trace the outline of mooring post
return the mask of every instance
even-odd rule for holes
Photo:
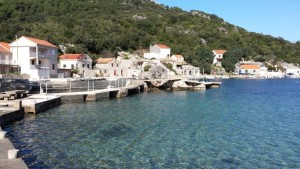
[[[47,82],[45,82],[46,86],[46,95],[47,93],[48,87],[47,86]]]
[[[69,94],[71,91],[71,83],[73,82],[69,81],[70,85],[69,86]]]

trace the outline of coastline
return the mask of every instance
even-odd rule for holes
[[[150,89],[165,89],[161,87],[167,84],[167,88],[174,91],[185,90],[206,90],[206,88],[216,88],[220,87],[221,83],[215,83],[216,87],[210,82],[199,82],[180,79],[172,80],[164,80],[158,79],[153,81],[137,80],[133,80],[124,87],[103,89],[102,90],[88,91],[83,92],[49,93],[44,93],[44,90],[41,90],[42,93],[38,94],[31,94],[30,96],[13,100],[1,101],[1,109],[3,109],[10,118],[6,118],[1,115],[0,120],[1,121],[0,126],[4,126],[15,122],[21,120],[25,117],[25,113],[35,113],[33,114],[41,113],[47,110],[65,103],[71,102],[82,101],[98,101],[104,98],[120,98],[129,96],[143,92],[149,89],[149,84],[152,83]],[[15,149],[9,139],[5,138],[0,141],[2,149],[0,149],[0,153],[2,157],[0,162],[1,162],[0,168],[14,168],[23,169],[27,168],[26,164],[20,157],[13,161],[5,159],[8,149]],[[176,88],[172,85],[177,81],[185,83],[183,88],[179,83]],[[10,105],[19,106],[18,109],[11,110]]]
[[[124,99],[113,99],[96,102],[65,104],[33,119],[28,119],[19,124],[10,126],[6,129],[12,130],[11,136],[16,138],[11,138],[16,144],[26,142],[24,149],[32,149],[32,152],[23,152],[26,161],[34,157],[35,161],[28,161],[28,167],[45,166],[49,164],[50,168],[76,165],[77,166],[84,165],[91,169],[94,165],[110,168],[116,168],[120,166],[139,166],[139,168],[149,168],[151,164],[155,163],[158,168],[168,165],[170,159],[175,159],[172,166],[182,168],[202,166],[209,163],[212,169],[218,166],[231,165],[226,162],[232,160],[240,166],[237,168],[251,168],[255,167],[264,168],[269,165],[273,168],[279,167],[292,167],[296,161],[287,159],[280,155],[277,159],[287,163],[281,164],[272,161],[274,154],[282,152],[289,154],[294,160],[298,158],[289,152],[296,152],[291,149],[281,149],[287,146],[282,144],[287,138],[294,138],[293,142],[298,140],[294,136],[293,128],[297,126],[298,112],[294,107],[299,105],[297,99],[299,95],[294,93],[300,88],[296,79],[241,80],[224,80],[222,88],[205,92],[195,92],[191,91],[175,92],[171,91],[147,92]],[[276,125],[281,124],[282,115],[287,124],[295,124],[288,131],[288,136],[285,130],[287,126]],[[271,143],[279,146],[261,150],[256,148],[270,146]],[[271,134],[266,134],[265,127],[275,127],[276,130],[268,130]],[[257,160],[262,159],[258,163],[248,161],[249,157],[253,157]],[[223,156],[215,157],[219,152],[226,152]],[[172,152],[182,152],[176,157]],[[263,159],[259,158],[262,153],[267,156]],[[153,162],[150,164],[147,158],[151,158]],[[270,118],[276,118],[271,121],[264,120]],[[23,132],[24,127],[29,132]],[[287,117],[293,121],[286,121]],[[262,134],[267,137],[258,137]],[[50,154],[46,152],[53,150]],[[42,162],[48,161],[46,165]],[[65,136],[60,139],[60,135]],[[239,143],[238,148],[235,143]],[[48,157],[53,157],[47,161]],[[262,99],[266,102],[261,103]],[[36,142],[32,142],[33,138]]]

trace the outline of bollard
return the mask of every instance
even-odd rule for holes
[[[0,131],[0,140],[5,138],[5,136],[6,132],[4,131]]]
[[[8,159],[16,159],[17,157],[18,151],[20,150],[16,149],[12,149],[8,150]]]
[[[21,109],[22,107],[22,101],[21,100],[17,100],[13,102],[13,108],[16,109]]]

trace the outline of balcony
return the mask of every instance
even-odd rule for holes
[[[48,53],[39,53],[38,56],[38,58],[48,58],[53,57],[53,55]],[[35,52],[31,52],[30,55],[31,58],[35,58],[36,57],[36,53]]]
[[[41,69],[42,70],[46,70],[50,69],[50,65],[30,65],[30,69],[33,70]]]
[[[0,64],[9,65],[14,65],[13,61],[11,60],[0,60]]]

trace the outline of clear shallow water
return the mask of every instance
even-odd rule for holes
[[[21,156],[30,168],[179,168],[300,168],[300,79],[275,79],[273,80],[224,80],[221,89],[211,89],[204,92],[175,92],[163,91],[143,93],[122,99],[108,100],[93,103],[71,104],[62,105],[37,116],[31,116],[13,125],[3,128],[9,132],[9,136],[16,147],[20,149]]]

